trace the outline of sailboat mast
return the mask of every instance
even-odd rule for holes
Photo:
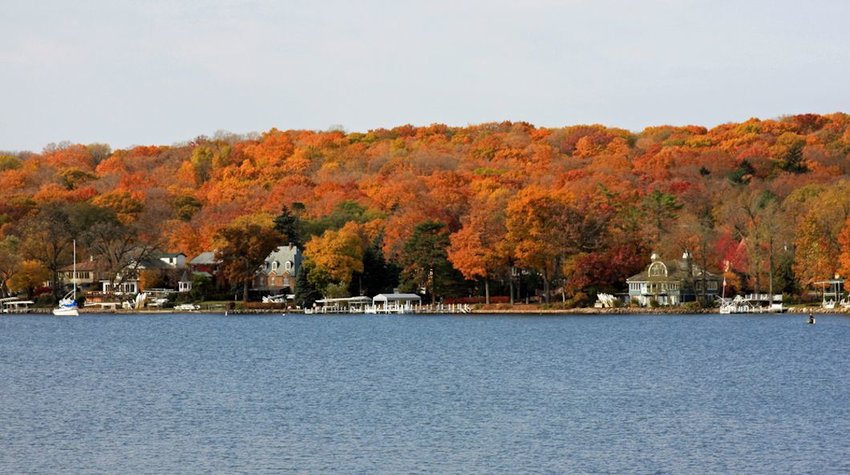
[[[73,280],[72,278],[73,284],[73,294],[75,300],[76,298],[76,282],[77,278],[76,267],[76,242],[77,241],[73,240]]]

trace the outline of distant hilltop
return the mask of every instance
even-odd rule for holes
[[[626,278],[644,269],[652,253],[675,258],[687,250],[701,267],[724,277],[729,291],[772,290],[804,298],[817,289],[816,282],[850,273],[850,115],[792,115],[773,120],[755,119],[708,128],[699,126],[656,126],[638,132],[592,124],[546,129],[522,122],[489,123],[464,127],[408,125],[366,132],[277,130],[246,136],[219,134],[172,146],[142,146],[113,151],[106,145],[65,143],[48,147],[41,153],[0,153],[0,238],[7,253],[19,258],[0,272],[4,291],[36,291],[70,261],[65,246],[48,250],[44,245],[63,233],[80,241],[80,255],[108,254],[117,243],[91,234],[98,223],[111,222],[112,235],[165,252],[181,252],[190,257],[222,248],[227,228],[278,229],[278,246],[294,241],[303,248],[308,281],[324,296],[357,295],[377,279],[388,278],[379,287],[413,290],[434,299],[490,294],[511,296],[518,300],[558,301],[567,306],[591,303],[597,292],[624,293]],[[369,275],[380,267],[386,276]]]

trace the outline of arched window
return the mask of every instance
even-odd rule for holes
[[[279,262],[277,261],[273,261],[272,264],[272,271],[276,271],[277,270],[279,266]]]
[[[655,276],[667,276],[667,269],[665,265],[661,262],[655,262],[649,266],[648,274],[650,277]]]
[[[292,269],[292,262],[290,261],[286,261],[284,264],[284,270],[289,271],[293,270]]]

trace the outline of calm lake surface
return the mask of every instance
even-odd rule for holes
[[[80,317],[18,316],[0,318],[0,473],[154,473],[171,472],[261,473],[276,472],[319,473],[585,473],[589,472],[674,473],[850,473],[850,317],[819,316],[817,325],[804,325],[805,316],[567,316],[563,317],[447,316],[225,316],[207,315],[118,316],[85,315]]]

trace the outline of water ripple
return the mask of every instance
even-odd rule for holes
[[[837,473],[850,471],[850,364],[850,318],[823,316],[816,327],[804,325],[799,317],[638,316],[630,317],[396,317],[374,316],[316,317],[226,317],[210,315],[153,316],[9,317],[0,320],[0,473],[175,472],[262,473],[612,473]]]

